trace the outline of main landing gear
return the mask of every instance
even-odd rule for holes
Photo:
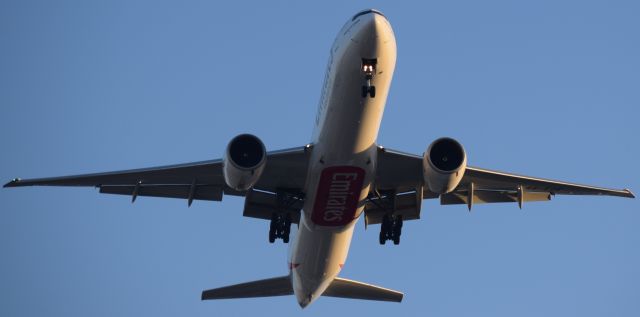
[[[388,214],[383,217],[379,239],[380,244],[383,245],[385,244],[387,240],[392,240],[395,245],[398,245],[400,242],[401,231],[403,223],[402,215],[396,215]]]
[[[289,242],[290,231],[291,225],[291,220],[289,214],[285,214],[273,213],[271,220],[269,234],[269,242],[274,243],[276,239],[281,238],[285,244]]]
[[[279,189],[276,192],[276,210],[272,213],[269,232],[269,242],[274,243],[276,239],[282,239],[284,243],[288,243],[290,235],[292,220],[292,211],[302,207],[294,207],[301,204],[305,194],[295,190]]]
[[[379,243],[383,246],[387,240],[392,240],[395,245],[399,244],[402,230],[403,220],[403,215],[397,214],[396,197],[396,192],[392,190],[380,191],[377,189],[373,191],[373,195],[369,197],[369,202],[376,206],[372,208],[376,214],[383,213],[379,238]]]
[[[362,86],[361,94],[362,98],[366,98],[368,96],[374,99],[376,94],[375,86],[372,85],[372,80],[376,70],[377,59],[362,59],[362,67],[361,69],[365,76],[365,85]]]

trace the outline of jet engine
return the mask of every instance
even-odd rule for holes
[[[266,153],[265,146],[259,138],[250,134],[242,134],[233,138],[229,143],[226,149],[223,159],[223,173],[226,184],[230,187],[236,190],[243,191],[247,190],[253,186],[259,179],[263,171],[266,164]]]
[[[423,170],[424,180],[430,190],[435,193],[443,194],[453,191],[459,184],[464,174],[467,163],[466,154],[462,145],[454,139],[445,137],[436,140],[431,143],[424,155],[423,162]]]

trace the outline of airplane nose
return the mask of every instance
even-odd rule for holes
[[[364,15],[371,14],[377,14],[383,17],[384,17],[384,13],[383,15],[382,12],[379,11],[374,9],[368,9],[359,12],[354,15],[351,20],[354,21],[359,17]]]
[[[373,10],[365,10],[355,15],[352,19],[354,22],[358,19],[357,26],[357,31],[353,33],[352,40],[361,45],[367,45],[387,42],[389,37],[393,35],[389,22],[379,11]]]

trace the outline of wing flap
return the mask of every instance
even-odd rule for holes
[[[268,220],[271,220],[274,213],[283,214],[288,214],[292,223],[299,223],[300,216],[300,212],[303,206],[304,200],[294,195],[290,196],[283,194],[279,200],[276,193],[251,190],[246,194],[243,216]]]
[[[174,198],[202,200],[215,201],[221,201],[223,196],[223,187],[216,185],[195,185],[192,195],[192,185],[140,185],[136,194],[136,186],[121,186],[103,185],[98,188],[100,188],[100,193],[125,195],[134,196],[142,196],[159,197]]]
[[[413,220],[420,219],[421,206],[423,197],[421,194],[422,190],[415,191],[397,194],[391,193],[395,197],[391,201],[393,205],[388,207],[389,200],[384,197],[371,197],[367,202],[364,209],[365,215],[365,225],[369,225],[382,223],[383,217],[387,214],[392,213],[397,216],[402,216],[402,220]]]
[[[517,191],[505,191],[483,190],[473,190],[474,194],[472,204],[511,202],[518,202],[518,195]],[[444,194],[440,196],[440,204],[443,205],[464,204],[468,204],[468,196],[467,192],[452,192],[454,193]],[[547,201],[551,200],[552,194],[548,192],[527,192],[523,194],[522,200],[523,202],[536,201]]]

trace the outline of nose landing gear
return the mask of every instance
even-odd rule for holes
[[[362,98],[366,98],[368,96],[374,99],[376,92],[375,87],[372,83],[373,76],[375,75],[376,69],[377,59],[362,59],[362,65],[361,69],[365,77],[365,85],[362,86],[362,90],[361,92]]]

